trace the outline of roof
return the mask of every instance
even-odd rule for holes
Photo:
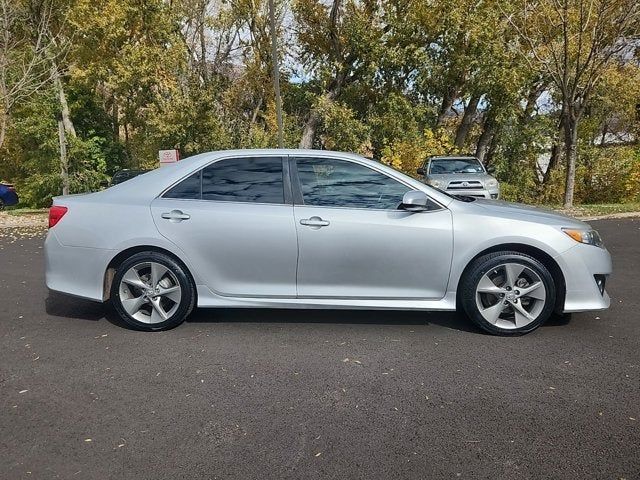
[[[313,156],[332,157],[353,160],[357,162],[385,172],[391,176],[398,178],[418,189],[424,188],[424,184],[393,169],[377,161],[365,158],[357,154],[325,150],[295,149],[244,149],[242,150],[230,150],[214,151],[191,156],[172,164],[148,172],[95,194],[90,201],[101,201],[106,198],[117,203],[126,203],[144,199],[151,199],[158,195],[167,187],[185,178],[194,172],[214,161],[222,158],[268,156]],[[432,195],[442,202],[447,203],[449,199],[446,195],[433,191]]]

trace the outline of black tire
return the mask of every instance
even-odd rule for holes
[[[460,290],[459,294],[460,304],[469,318],[483,330],[494,335],[515,336],[531,332],[547,321],[554,311],[557,290],[553,277],[547,268],[540,261],[533,257],[519,252],[511,251],[502,251],[485,255],[475,260],[467,269],[459,285]],[[519,328],[502,328],[487,321],[481,313],[476,301],[476,290],[481,279],[493,269],[497,269],[506,263],[519,264],[530,269],[540,277],[545,289],[544,305],[540,312],[531,323]]]
[[[125,260],[117,269],[112,282],[110,295],[112,306],[124,323],[134,329],[145,331],[159,331],[173,328],[181,324],[191,313],[196,303],[196,292],[193,280],[183,265],[166,254],[150,251],[135,254]],[[173,304],[178,306],[173,313],[164,321],[156,323],[147,323],[136,319],[125,310],[121,296],[121,283],[124,275],[133,267],[147,262],[153,262],[166,267],[172,273],[180,288],[180,300]]]
[[[5,204],[3,200],[1,198],[0,201],[0,211],[3,211],[5,208]]]

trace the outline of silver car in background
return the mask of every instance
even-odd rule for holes
[[[476,157],[468,156],[443,156],[428,158],[422,167],[417,170],[418,174],[423,176],[424,182],[430,185],[453,195],[460,195],[491,199],[498,199],[500,195],[499,183],[496,178],[490,175],[494,170],[490,167],[486,168]]]
[[[522,334],[539,327],[552,313],[604,309],[610,305],[604,282],[611,271],[611,259],[598,234],[585,223],[547,211],[495,201],[451,196],[377,162],[351,154],[308,150],[247,150],[214,152],[198,155],[93,194],[56,197],[50,210],[50,226],[45,245],[47,286],[52,290],[111,304],[129,326],[144,330],[162,330],[181,324],[195,307],[360,308],[373,309],[463,310],[476,324],[490,333],[507,335]]]

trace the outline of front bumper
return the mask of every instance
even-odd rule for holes
[[[474,197],[478,198],[493,199],[499,199],[499,190],[492,191],[488,190],[472,189],[468,190],[460,189],[448,189],[444,191],[451,195],[457,195]]]
[[[608,277],[612,272],[611,256],[606,249],[584,244],[578,244],[555,258],[563,272],[565,280],[566,290],[564,308],[565,313],[593,310],[602,310],[608,308],[610,304],[610,298],[605,289],[601,292],[597,282],[598,276]]]

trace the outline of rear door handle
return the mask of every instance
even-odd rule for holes
[[[331,223],[330,222],[322,219],[323,218],[316,216],[314,216],[308,219],[301,219],[300,222],[301,225],[309,226],[314,227],[322,227],[327,226]]]
[[[161,214],[161,218],[169,220],[175,223],[190,219],[190,215],[184,213],[180,210],[173,210],[170,212],[166,212]]]

